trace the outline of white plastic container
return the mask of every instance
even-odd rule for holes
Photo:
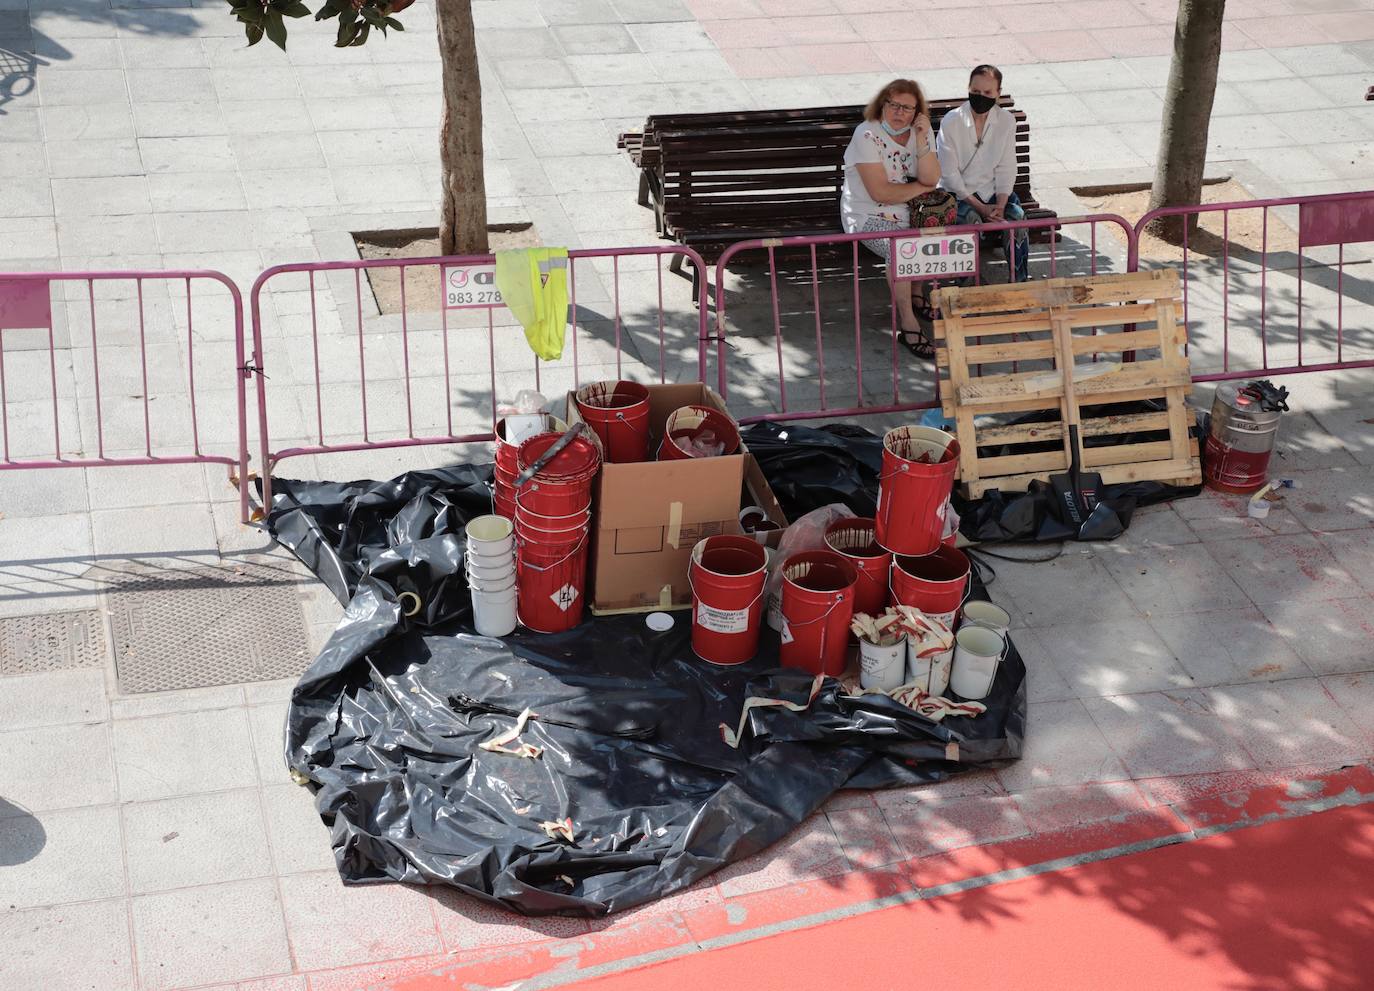
[[[512,521],[500,515],[487,515],[474,518],[465,527],[467,549],[470,554],[487,557],[513,553],[514,545],[514,529]]]
[[[905,677],[908,684],[916,684],[932,696],[943,696],[949,686],[954,648],[924,658],[917,655],[917,640],[908,640]]]
[[[480,592],[491,593],[502,592],[509,588],[514,587],[516,583],[516,576],[513,568],[508,574],[498,575],[487,578],[474,575],[469,571],[467,575],[470,590],[474,593]]]
[[[475,631],[484,636],[495,637],[503,637],[513,632],[517,624],[516,607],[518,597],[513,579],[510,586],[502,591],[487,592],[474,590],[472,595]]]
[[[515,576],[515,561],[513,556],[508,556],[503,559],[478,558],[469,556],[464,563],[469,579],[476,579],[486,584]]]
[[[985,698],[990,691],[998,669],[1006,649],[1006,641],[1002,635],[986,627],[975,625],[965,625],[957,632],[950,686],[957,695],[965,699],[978,700]]]
[[[890,691],[904,685],[906,668],[906,642],[905,638],[889,646],[875,645],[859,637],[860,661],[860,684],[864,690]]]
[[[1005,637],[1010,626],[1010,615],[1000,607],[988,601],[970,599],[963,605],[962,625],[976,625],[988,628]]]

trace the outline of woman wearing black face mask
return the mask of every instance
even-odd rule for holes
[[[1025,214],[1013,189],[1016,173],[1015,140],[1015,119],[1011,112],[996,104],[1001,94],[1002,74],[994,65],[979,65],[970,74],[968,102],[944,115],[937,141],[937,150],[942,172],[940,186],[950,191],[959,201],[957,221],[960,225],[1023,220]],[[1015,239],[1015,281],[1024,281],[1028,276],[1028,241],[1025,231],[1017,231]]]

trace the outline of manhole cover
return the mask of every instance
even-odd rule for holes
[[[63,669],[100,667],[105,663],[106,651],[104,630],[99,611],[81,610],[0,619],[0,676],[31,674]]]
[[[233,569],[206,569],[113,576],[108,594],[119,686],[124,693],[140,693],[261,681],[300,675],[311,661],[298,592],[299,577],[286,571],[247,565]]]

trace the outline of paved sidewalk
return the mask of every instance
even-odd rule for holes
[[[281,727],[291,683],[335,625],[341,610],[312,578],[237,517],[237,496],[220,465],[0,472],[0,817],[0,952],[8,988],[304,990],[362,987],[418,969],[518,955],[613,954],[684,931],[687,913],[710,908],[728,919],[772,891],[784,916],[912,858],[1173,803],[1194,790],[1321,772],[1374,758],[1374,476],[1367,372],[1296,377],[1278,465],[1303,485],[1263,523],[1247,519],[1241,501],[1213,495],[1141,512],[1124,539],[1036,565],[999,562],[992,596],[1012,610],[1032,689],[1030,752],[1017,766],[920,791],[842,796],[789,841],[669,902],[605,922],[518,919],[447,892],[337,883],[325,829],[281,765]],[[0,271],[202,267],[224,271],[245,291],[268,264],[349,256],[351,231],[433,225],[437,188],[438,65],[429,6],[405,11],[406,33],[340,53],[325,26],[296,21],[289,56],[265,44],[249,50],[224,6],[138,0],[0,0]],[[1083,212],[1073,187],[1147,179],[1160,113],[1170,1],[975,6],[958,0],[476,0],[488,135],[488,193],[494,220],[533,223],[544,243],[588,247],[659,243],[614,135],[650,113],[862,101],[894,72],[918,77],[936,98],[961,93],[969,61],[996,59],[1032,124],[1036,192],[1063,215]],[[1374,138],[1374,3],[1351,0],[1231,0],[1209,170],[1235,176],[1256,197],[1368,187]],[[136,294],[131,282],[86,297],[83,285],[54,290],[62,451],[141,452],[146,407],[156,453],[189,448],[189,373],[195,372],[201,448],[220,455],[235,450],[233,329],[226,292],[195,292],[192,320],[180,286],[144,285],[148,380],[141,378]],[[362,436],[354,362],[363,331],[375,439],[405,434],[411,383],[415,431],[482,425],[491,401],[485,323],[454,322],[454,394],[445,398],[435,313],[415,315],[407,373],[399,318],[358,309],[351,279],[271,284],[263,298],[264,363],[274,446]],[[595,262],[578,277],[584,376],[695,377],[695,319],[684,280],[644,262]],[[52,438],[46,337],[5,330],[6,398],[16,456],[39,455]],[[731,403],[741,413],[778,408],[777,367],[766,294],[732,306]],[[1229,311],[1213,264],[1192,290],[1197,361],[1219,361],[1223,318],[1238,354],[1253,357],[1254,271],[1228,269]],[[281,470],[316,477],[377,477],[485,452],[439,446],[291,459]],[[1374,348],[1368,256],[1346,266],[1346,348]],[[494,339],[502,398],[534,382],[519,332],[498,318]],[[817,396],[809,340],[786,339],[790,402]],[[1306,297],[1318,341],[1331,342],[1331,285]],[[901,367],[903,395],[931,388],[925,366]],[[94,390],[91,305],[101,327],[100,414]],[[232,683],[136,692],[174,675]],[[1268,273],[1277,311],[1291,304],[1291,275]],[[568,361],[543,370],[549,395],[573,381]],[[788,295],[785,325],[809,328],[806,308]],[[665,356],[660,370],[656,299],[665,291]],[[890,395],[891,382],[865,377],[865,399]],[[1123,254],[1104,238],[1098,260],[1109,271]],[[846,374],[857,356],[829,352],[830,369]],[[316,391],[312,334],[318,334],[323,389]],[[864,367],[888,353],[875,334]],[[759,291],[748,271],[727,289]],[[858,385],[831,384],[830,405]]]

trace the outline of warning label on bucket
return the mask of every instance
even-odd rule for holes
[[[711,607],[703,603],[698,603],[697,614],[697,623],[702,627],[713,632],[729,634],[747,632],[750,609],[734,610],[724,610]]]
[[[579,594],[579,590],[573,585],[569,583],[556,590],[550,597],[556,606],[561,610],[565,612],[573,605]]]

